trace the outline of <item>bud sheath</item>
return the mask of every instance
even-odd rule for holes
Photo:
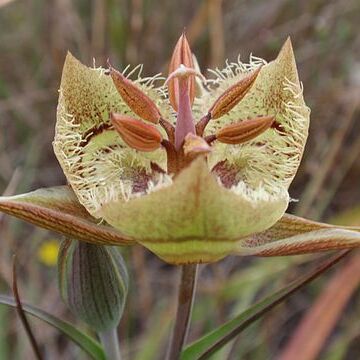
[[[65,239],[60,249],[58,264],[60,293],[63,299],[75,315],[95,330],[95,331],[100,332],[114,328],[119,324],[123,311],[127,294],[128,286],[128,277],[124,261],[117,248],[106,246],[100,246],[74,240]]]

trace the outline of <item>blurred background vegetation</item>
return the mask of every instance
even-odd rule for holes
[[[291,197],[300,201],[291,203],[290,212],[320,220],[360,225],[360,108],[360,2],[356,0],[320,0],[300,1],[278,0],[185,0],[181,1],[169,0],[0,0],[0,193],[11,194],[66,183],[52,150],[57,99],[62,66],[67,50],[87,64],[105,65],[107,57],[119,68],[144,63],[144,74],[164,73],[175,42],[184,28],[202,69],[223,65],[225,59],[234,60],[240,54],[244,62],[251,53],[269,60],[274,58],[287,36],[291,36],[306,100],[312,111],[310,135],[301,168],[290,190]],[[303,359],[360,359],[360,256],[354,252],[353,257],[339,264],[336,273],[330,273],[274,310],[213,359],[278,359],[295,347],[298,354],[307,346],[311,348]],[[193,339],[242,310],[265,294],[281,286],[301,273],[308,263],[320,256],[299,256],[292,258],[262,259],[228,258],[214,265],[202,266],[190,337]],[[162,358],[174,312],[177,270],[162,263],[143,249],[136,248],[124,251],[132,275],[131,290],[126,311],[119,330],[126,359],[146,360]],[[12,253],[18,253],[19,285],[22,298],[70,321],[76,321],[61,302],[57,289],[55,259],[59,236],[36,228],[0,214],[0,293],[10,293]],[[29,344],[13,310],[0,306],[0,359],[32,359]],[[48,326],[34,319],[32,323],[37,340],[48,359],[86,359],[85,354]],[[293,332],[310,325],[310,339],[299,335],[297,344],[290,342]]]

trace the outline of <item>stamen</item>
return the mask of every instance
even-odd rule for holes
[[[210,109],[209,112],[212,119],[216,119],[224,115],[234,108],[247,93],[250,89],[252,85],[255,81],[262,67],[260,67],[247,76],[243,78],[238,82],[226,90],[215,102]]]
[[[111,77],[112,77],[114,84],[122,98],[134,113],[144,120],[154,123],[158,123],[161,117],[160,111],[159,110],[151,98],[148,96],[130,80],[126,78],[123,74],[113,68],[109,62],[108,63]]]
[[[126,144],[132,148],[140,151],[149,152],[153,151],[161,147],[162,138],[161,133],[152,125],[144,123],[141,121],[128,116],[117,114],[111,113],[110,118],[113,125],[116,130],[120,135]]]
[[[223,128],[216,133],[216,140],[228,144],[240,144],[248,141],[253,139],[271,127],[275,119],[273,116],[263,116],[260,117],[244,121],[229,125]]]

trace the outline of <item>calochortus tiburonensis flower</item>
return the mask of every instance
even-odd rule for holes
[[[61,82],[54,145],[54,150],[70,186],[44,190],[0,200],[0,209],[34,223],[82,240],[99,244],[120,245],[141,244],[169,263],[178,264],[212,262],[231,254],[240,255],[283,255],[360,246],[360,234],[356,228],[346,229],[315,222],[285,214],[289,201],[288,188],[298,168],[307,138],[310,112],[304,101],[290,39],[286,41],[275,60],[268,63],[252,56],[249,63],[228,62],[223,70],[210,70],[210,79],[205,79],[199,70],[184,33],[177,43],[170,62],[168,77],[141,77],[142,67],[120,73],[109,64],[107,69],[86,67],[68,53],[66,58]]]

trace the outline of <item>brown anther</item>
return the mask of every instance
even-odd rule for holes
[[[189,133],[185,138],[184,144],[183,145],[183,149],[185,156],[195,157],[195,156],[203,154],[207,154],[211,152],[211,148],[209,145],[203,138],[193,134]]]
[[[229,125],[223,128],[216,133],[216,140],[228,144],[240,144],[248,141],[253,139],[265,131],[270,128],[275,119],[273,116],[264,116],[244,121]]]
[[[144,123],[141,121],[125,115],[111,113],[110,119],[114,127],[126,144],[132,148],[141,151],[146,152],[150,152],[160,148],[162,140],[161,133],[152,125]]]
[[[154,123],[158,123],[161,117],[160,111],[159,110],[152,99],[147,95],[138,87],[130,80],[125,77],[122,73],[116,70],[108,63],[110,74],[114,83],[114,84],[122,98],[132,111],[142,119]]]
[[[171,60],[169,66],[169,74],[173,73],[182,64],[188,68],[194,68],[194,64],[191,50],[188,42],[184,33],[183,33],[179,39],[177,43],[173,52]],[[175,78],[170,80],[168,85],[169,97],[170,102],[174,110],[178,112],[178,101],[179,91],[178,84],[179,80]],[[195,80],[193,76],[190,76],[188,80],[189,95],[191,104],[193,103],[195,96]]]
[[[251,73],[243,78],[235,84],[229,88],[222,94],[219,97],[214,103],[210,109],[209,112],[212,119],[216,119],[224,115],[234,108],[247,93],[256,79],[261,69],[261,66]]]

